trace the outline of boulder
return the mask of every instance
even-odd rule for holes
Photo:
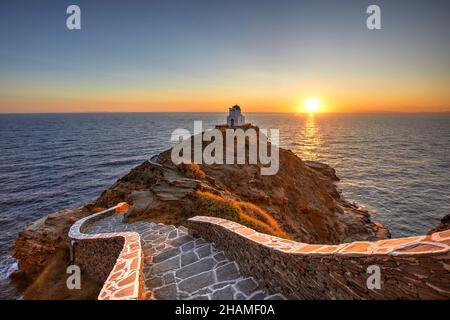
[[[448,214],[442,218],[441,221],[437,227],[429,231],[428,234],[433,234],[431,233],[443,231],[449,229],[450,229],[450,214]]]

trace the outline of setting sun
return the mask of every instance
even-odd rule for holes
[[[308,98],[305,103],[305,107],[304,107],[307,112],[312,113],[317,112],[319,109],[319,100],[316,98]]]

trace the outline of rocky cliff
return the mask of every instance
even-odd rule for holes
[[[133,208],[127,215],[128,222],[143,219],[170,224],[180,225],[194,215],[209,215],[230,219],[266,233],[305,242],[333,244],[358,240],[375,240],[389,237],[389,232],[381,225],[372,221],[368,212],[358,208],[342,199],[334,184],[338,179],[333,168],[317,162],[304,162],[291,151],[279,148],[279,172],[274,175],[260,175],[261,164],[207,165],[188,164],[174,165],[171,159],[171,150],[166,151],[135,168],[102,194],[94,205],[98,207],[110,207],[121,201],[126,201],[133,204]],[[203,149],[208,144],[204,142]]]
[[[276,175],[264,176],[260,174],[260,164],[224,165],[187,164],[175,165],[170,158],[171,150],[167,150],[133,169],[125,176],[121,178],[110,188],[104,191],[94,203],[81,208],[70,210],[63,210],[33,223],[20,233],[14,244],[14,256],[19,260],[20,273],[34,280],[42,272],[59,250],[67,248],[67,229],[78,219],[100,208],[111,207],[124,200],[134,206],[126,215],[126,221],[148,220],[168,224],[182,225],[191,217],[198,215],[219,217],[235,221],[262,232],[289,239],[310,243],[333,244],[358,240],[372,240],[388,238],[390,233],[381,225],[371,220],[369,213],[349,203],[342,199],[334,184],[338,179],[333,168],[317,162],[304,162],[291,151],[279,148],[280,169]]]
[[[68,231],[71,225],[79,219],[89,214],[89,211],[85,208],[81,207],[72,209],[64,209],[55,213],[51,214],[36,221],[24,228],[19,234],[14,244],[13,255],[20,263],[20,273],[33,279],[37,277],[41,272],[50,262],[53,256],[60,251],[64,251],[68,249]]]
[[[82,274],[81,281],[83,285],[83,290],[67,290],[66,283],[67,278],[66,269],[70,262],[68,230],[75,221],[88,215],[94,210],[88,210],[92,206],[83,207],[68,209],[64,209],[37,220],[23,229],[19,234],[14,244],[13,251],[13,256],[19,261],[19,270],[12,274],[11,277],[20,288],[24,290],[23,295],[24,299],[95,299],[101,288],[99,284],[86,277]]]

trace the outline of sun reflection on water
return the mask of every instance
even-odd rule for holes
[[[322,143],[319,126],[318,127],[317,121],[314,114],[309,114],[305,120],[303,128],[300,130],[297,141],[298,141],[298,147],[296,151],[300,154],[300,157],[304,160],[318,160],[319,157],[318,152],[320,150]]]

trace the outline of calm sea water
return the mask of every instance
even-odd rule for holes
[[[224,122],[225,113],[142,113],[125,113],[121,114],[54,114],[0,115],[0,298],[17,298],[21,294],[9,283],[8,276],[17,267],[10,255],[12,242],[22,228],[33,221],[57,210],[86,202],[94,198],[132,168],[144,160],[170,147],[170,133],[177,128],[193,129],[193,120],[203,120],[205,129]],[[450,211],[450,115],[325,115],[305,116],[289,114],[251,114],[246,114],[247,120],[264,128],[280,128],[280,146],[294,150],[302,159],[323,161],[334,167],[342,180],[339,186],[345,197],[375,212],[374,218],[387,226],[395,237],[421,234],[436,226],[441,218]]]

